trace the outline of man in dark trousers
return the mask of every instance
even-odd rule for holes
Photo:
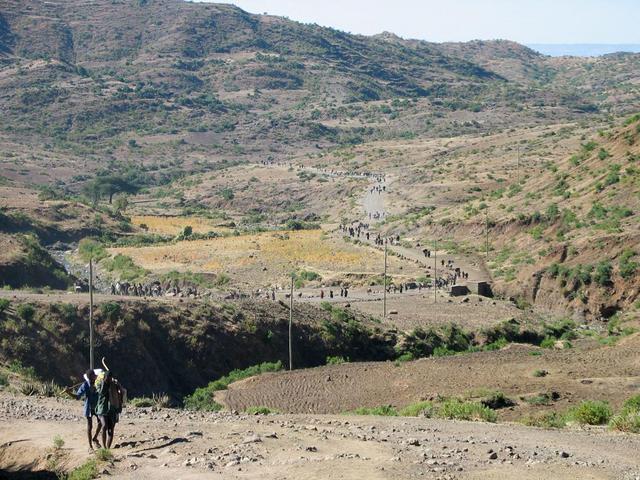
[[[78,390],[74,392],[71,387],[65,390],[67,394],[71,395],[77,399],[85,399],[84,403],[83,414],[87,421],[87,436],[89,444],[89,450],[93,450],[92,436],[93,430],[92,418],[95,414],[95,410],[97,399],[97,395],[94,384],[95,382],[96,376],[93,370],[87,370],[83,377],[83,381]]]

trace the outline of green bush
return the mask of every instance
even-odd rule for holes
[[[33,320],[36,311],[34,306],[30,304],[19,304],[16,310],[18,316],[22,319],[29,322]]]
[[[153,399],[145,397],[136,397],[138,398],[133,398],[128,401],[128,404],[133,407],[143,408],[147,407],[151,407],[155,404],[154,403]]]
[[[493,410],[498,409],[514,406],[515,402],[508,398],[503,392],[499,391],[495,391],[490,393],[480,400],[481,404]]]
[[[626,249],[621,255],[619,261],[619,267],[621,276],[626,279],[630,278],[634,276],[638,268],[638,263],[631,260],[635,255],[635,252],[630,249]],[[2,310],[0,307],[0,313]]]
[[[632,433],[640,433],[640,395],[636,395],[626,400],[623,405],[620,412],[611,419],[610,424],[611,429]]]
[[[29,379],[36,379],[37,377],[34,367],[26,367],[18,360],[14,360],[9,363],[8,367],[9,371],[25,377]]]
[[[111,259],[104,260],[102,264],[107,271],[116,275],[120,281],[134,281],[143,278],[148,272],[144,269],[136,265],[132,258],[121,254],[118,254]]]
[[[387,416],[398,416],[398,411],[394,407],[389,405],[374,407],[372,408],[362,407],[355,410],[352,413],[356,415],[364,415]]]
[[[0,387],[6,386],[10,384],[9,383],[8,376],[5,374],[1,374],[0,372]]]
[[[414,355],[410,352],[407,352],[397,357],[396,361],[401,362],[406,362],[415,360],[415,359]]]
[[[441,418],[463,420],[468,420],[494,422],[497,420],[497,415],[495,411],[479,402],[465,402],[455,398],[453,399],[447,399],[437,408],[436,415]]]
[[[636,395],[632,397],[631,397],[625,401],[623,405],[622,410],[633,411],[640,412],[640,395]]]
[[[603,286],[608,286],[611,282],[612,266],[610,261],[603,261],[598,263],[596,267],[593,275],[593,279],[598,285]]]
[[[612,429],[625,432],[632,433],[640,433],[640,411],[627,411],[623,410],[612,418],[609,425]]]
[[[120,316],[121,312],[121,306],[116,302],[109,301],[100,305],[100,310],[105,319],[110,321],[114,321]]]
[[[190,410],[217,411],[221,409],[221,405],[213,400],[213,395],[215,391],[224,390],[232,383],[243,379],[269,372],[275,372],[282,369],[282,362],[278,361],[274,363],[267,362],[244,369],[236,369],[230,372],[229,374],[209,383],[206,387],[202,387],[195,390],[194,393],[184,398],[184,407]]]
[[[96,459],[92,459],[87,461],[87,462],[71,471],[65,478],[68,480],[92,480],[98,477],[98,471]]]
[[[400,410],[399,414],[402,416],[406,416],[417,417],[423,415],[431,417],[433,413],[433,404],[427,401],[423,401],[409,405]]]
[[[53,440],[53,445],[55,449],[60,449],[65,445],[65,441],[64,440],[60,435],[56,435]]]
[[[326,365],[337,365],[350,362],[348,361],[350,360],[341,356],[327,356],[326,359]]]
[[[548,393],[542,393],[530,397],[526,397],[524,400],[531,405],[550,405],[553,399],[553,395]]]
[[[97,459],[104,462],[109,461],[113,459],[113,454],[109,449],[105,448],[99,448],[95,453]]]
[[[564,428],[566,425],[566,420],[564,416],[556,412],[541,412],[543,413],[531,415],[524,417],[521,421],[524,425],[545,428]]]
[[[259,406],[257,407],[250,407],[245,410],[245,413],[253,415],[264,415],[280,413],[276,410],[268,407],[263,406]]]
[[[545,348],[554,348],[555,344],[557,340],[556,338],[546,336],[540,344],[540,347]]]
[[[602,425],[608,423],[612,416],[612,410],[608,402],[598,401],[584,401],[578,406],[571,409],[568,413],[568,417],[572,420],[583,425]]]
[[[0,300],[0,315],[4,313],[9,307],[11,303],[10,300],[2,298]]]

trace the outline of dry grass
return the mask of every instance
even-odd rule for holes
[[[288,273],[297,268],[303,268],[315,271],[324,276],[340,273],[379,273],[383,261],[382,253],[370,247],[350,244],[326,235],[320,230],[305,231],[269,232],[258,234],[217,238],[209,240],[187,241],[169,245],[161,245],[138,248],[132,247],[111,249],[112,254],[120,253],[132,257],[136,264],[151,271],[161,272],[170,270],[219,273],[223,271],[241,282],[248,282],[252,284],[282,281]],[[400,272],[400,264],[395,258],[390,261],[390,271]]]
[[[187,226],[192,226],[194,233],[207,233],[213,230],[218,231],[229,230],[216,226],[219,222],[210,219],[198,217],[162,216],[153,216],[148,215],[144,216],[131,216],[132,225],[139,226],[143,224],[147,226],[150,233],[155,233],[165,235],[176,235],[182,231]]]

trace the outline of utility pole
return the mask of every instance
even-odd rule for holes
[[[485,212],[485,254],[487,262],[488,260],[489,248],[489,244],[488,217],[488,213],[486,209]]]
[[[292,332],[293,310],[293,303],[294,281],[293,274],[291,277],[290,296],[290,303],[289,326],[289,370],[292,370],[293,366],[292,361]]]
[[[434,240],[434,278],[433,282],[434,292],[434,303],[437,303],[437,240],[438,239]]]
[[[517,148],[517,179],[518,185],[520,182],[520,146],[518,143]]]
[[[387,244],[385,239],[384,256],[384,274],[383,283],[384,287],[383,294],[383,318],[386,318],[387,312],[387,256]]]
[[[89,292],[90,296],[89,315],[89,332],[90,354],[90,369],[94,370],[94,335],[93,312],[93,274],[92,257],[89,260]]]

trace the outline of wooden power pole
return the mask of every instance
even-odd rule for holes
[[[434,242],[434,278],[433,282],[434,292],[434,303],[437,303],[437,238]]]
[[[93,311],[93,274],[92,257],[89,260],[89,292],[90,296],[89,315],[89,332],[90,354],[90,369],[94,369],[94,334]]]
[[[294,282],[293,274],[291,278],[290,293],[290,302],[289,325],[289,346],[288,344],[289,350],[289,370],[292,370],[293,366],[292,359],[292,332],[293,310],[293,304]]]
[[[488,260],[489,248],[489,244],[488,217],[488,213],[486,209],[485,212],[485,254],[487,262]]]
[[[383,294],[383,318],[386,318],[387,312],[387,244],[385,240],[384,255],[384,274],[383,283],[384,287]]]

